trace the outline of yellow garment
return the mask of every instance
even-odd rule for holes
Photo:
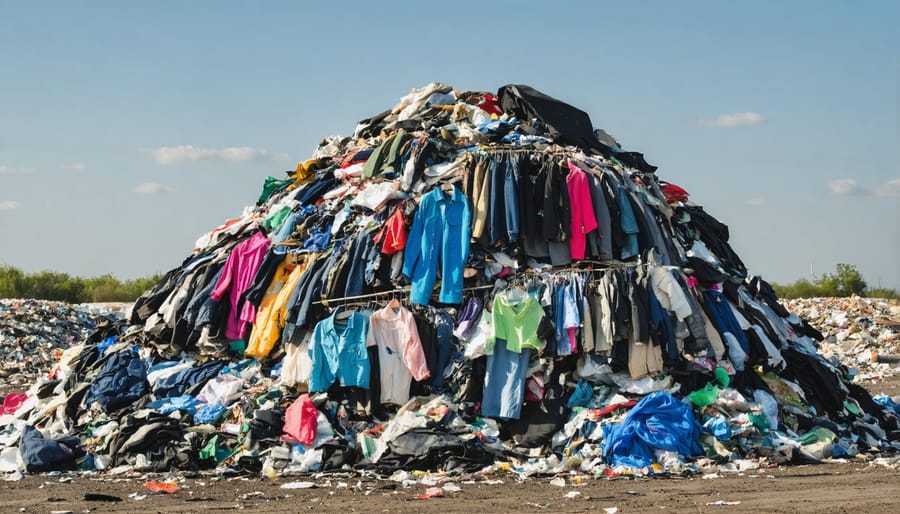
[[[311,159],[298,164],[292,177],[295,181],[287,188],[290,190],[295,188],[310,181],[314,178],[314,173],[321,165],[321,159]]]
[[[282,330],[286,322],[287,310],[287,302],[307,267],[307,261],[293,265],[287,257],[278,267],[266,293],[261,302],[257,312],[256,319],[245,354],[246,356],[261,359],[267,357],[280,339]]]

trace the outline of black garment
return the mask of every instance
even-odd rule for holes
[[[388,443],[389,451],[379,460],[378,467],[386,472],[398,469],[411,470],[443,470],[450,471],[457,469],[470,472],[481,469],[494,461],[494,457],[490,454],[476,441],[466,441],[459,437],[446,431],[443,427],[435,426],[431,427],[414,428]]]
[[[119,429],[111,439],[109,445],[109,454],[113,459],[113,465],[134,464],[137,454],[147,454],[153,471],[175,468],[189,468],[197,461],[197,451],[184,441],[185,430],[178,421],[168,416],[153,412],[147,412],[143,415],[128,415],[121,420]]]
[[[777,314],[783,318],[787,318],[791,315],[784,306],[779,303],[777,296],[769,283],[764,280],[759,276],[754,276],[749,281],[748,285],[753,296],[762,300]],[[821,338],[816,340],[822,340]]]
[[[134,303],[131,314],[130,323],[135,325],[142,324],[153,314],[157,312],[159,308],[174,289],[181,276],[183,265],[167,272],[152,288],[141,295]]]
[[[353,250],[347,246],[353,244],[353,240],[349,237],[340,242],[336,243],[329,259],[329,269],[323,279],[322,297],[329,299],[339,298],[344,296],[344,290],[350,270],[349,262],[351,256],[350,251]]]
[[[385,125],[384,120],[391,114],[392,110],[387,110],[369,118],[362,120],[357,123],[357,130],[355,136],[358,137],[367,139],[373,137],[378,136]]]
[[[488,242],[492,245],[503,242],[508,240],[507,232],[506,213],[506,198],[504,194],[506,166],[506,164],[499,155],[494,155],[491,160],[488,172],[490,176],[490,192],[488,210],[488,216],[486,230],[488,234]]]
[[[650,294],[648,289],[649,283],[649,276],[643,273],[639,267],[637,271],[633,270],[629,271],[628,291],[631,308],[630,322],[635,341],[645,343],[650,341]]]
[[[338,179],[334,178],[333,174],[335,167],[331,167],[323,171],[316,172],[316,176],[320,178],[313,182],[308,184],[303,188],[298,190],[295,198],[301,205],[305,206],[314,204],[324,193],[337,187],[340,182]]]
[[[519,419],[503,424],[501,434],[503,439],[513,439],[517,446],[525,448],[537,448],[549,444],[554,434],[560,430],[568,419],[569,409],[567,408],[564,387],[560,383],[561,367],[554,365],[562,361],[556,360],[552,368],[549,372],[549,379],[545,381],[544,396],[539,402],[524,402]]]
[[[706,245],[720,260],[728,273],[741,278],[745,277],[747,271],[746,267],[740,258],[733,250],[728,242],[729,238],[729,231],[728,227],[706,212],[699,206],[684,206],[677,208],[686,210],[690,214],[691,224],[697,231],[701,239]]]
[[[521,212],[520,236],[527,255],[535,257],[544,257],[548,255],[546,241],[542,236],[542,212],[541,207],[543,206],[545,177],[547,172],[546,166],[540,161],[534,158],[529,158],[520,160],[521,170],[520,206]]]
[[[318,320],[315,315],[309,315],[317,310],[312,302],[321,300],[321,284],[323,275],[327,269],[329,259],[323,256],[313,261],[300,279],[296,304],[292,307],[286,317],[287,323],[297,327],[313,326]],[[285,337],[284,340],[289,340],[293,337]]]
[[[436,367],[438,356],[438,350],[436,329],[430,318],[424,315],[415,312],[413,316],[428,368],[430,373],[433,374]],[[410,394],[413,396],[427,396],[430,392],[430,377],[422,381],[413,379],[410,386]]]
[[[285,254],[277,254],[274,252],[275,246],[270,246],[267,251],[260,266],[251,282],[251,286],[243,293],[243,300],[259,308],[259,306],[267,291],[277,271],[279,265],[285,258]]]
[[[787,363],[787,369],[785,373],[796,381],[804,391],[807,399],[818,411],[834,415],[842,411],[845,398],[847,394],[838,375],[818,358],[800,352],[789,347],[781,352]]]
[[[862,387],[856,384],[847,384],[849,396],[855,400],[864,411],[878,419],[880,426],[888,431],[895,431],[900,428],[900,424],[896,415],[888,411],[882,406],[874,401],[870,393]],[[900,434],[895,433],[894,436],[900,436]]]
[[[617,198],[617,184],[611,173],[605,172],[601,180],[602,192],[604,196],[605,202],[609,211],[611,220],[611,234],[613,254],[614,256],[621,255],[622,250],[626,243],[626,235],[622,229],[621,224],[621,212],[618,205]]]
[[[542,223],[542,234],[545,241],[564,241],[568,239],[570,228],[571,217],[570,212],[568,191],[565,181],[565,175],[560,164],[549,158],[545,163],[546,169],[541,215]]]
[[[604,132],[597,138],[589,115],[585,112],[526,85],[510,85],[502,86],[498,91],[499,106],[504,112],[513,114],[530,125],[518,129],[523,132],[535,134],[547,133],[558,143],[578,145],[583,148],[597,150],[609,157],[613,157],[630,167],[649,173],[654,172],[657,168],[646,163],[642,154],[635,152],[622,152],[618,145],[611,146],[614,140]]]

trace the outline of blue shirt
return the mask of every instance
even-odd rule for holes
[[[440,261],[442,279],[439,301],[443,303],[456,304],[462,303],[463,273],[468,256],[471,233],[471,214],[467,199],[459,189],[454,187],[452,193],[448,194],[436,187],[422,197],[407,239],[402,272],[412,280],[410,301],[415,304],[425,305],[429,303],[437,275],[438,262]]]
[[[310,392],[326,391],[337,380],[341,386],[354,386],[368,389],[370,378],[370,365],[366,344],[369,322],[368,316],[355,311],[345,320],[339,320],[335,317],[340,311],[336,312],[316,325],[308,350],[312,362],[309,386]]]

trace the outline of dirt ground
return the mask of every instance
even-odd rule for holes
[[[33,475],[18,481],[0,481],[0,512],[57,513],[194,513],[237,509],[249,513],[292,512],[381,512],[385,513],[440,512],[465,513],[614,512],[629,513],[634,512],[823,513],[895,513],[900,492],[900,471],[860,459],[853,462],[763,469],[711,479],[689,478],[602,479],[561,487],[551,484],[547,478],[518,481],[514,475],[495,474],[486,478],[503,483],[453,481],[461,490],[426,500],[415,499],[428,489],[423,484],[407,487],[389,481],[367,481],[340,475],[319,478],[285,477],[274,479],[201,477],[178,481],[181,490],[172,494],[151,494],[145,487],[146,478],[80,477]],[[865,385],[874,393],[900,394],[900,375]],[[306,480],[318,486],[311,489],[282,489],[281,484]],[[122,501],[85,500],[88,494],[112,495]]]
[[[427,500],[414,499],[425,492],[427,486],[417,485],[407,488],[388,482],[367,482],[357,491],[355,479],[346,480],[348,488],[338,487],[345,480],[332,478],[330,486],[312,489],[286,490],[279,485],[292,480],[226,479],[211,481],[209,477],[188,480],[180,484],[183,489],[173,494],[148,494],[142,479],[99,479],[77,478],[68,482],[60,482],[59,477],[31,476],[17,482],[0,482],[0,512],[98,512],[190,513],[238,509],[250,513],[289,512],[376,512],[393,513],[434,511],[459,513],[486,512],[600,512],[614,507],[620,512],[701,512],[804,513],[815,512],[894,513],[900,491],[900,471],[861,463],[790,467],[749,472],[744,476],[724,476],[720,478],[612,480],[595,480],[580,486],[556,487],[546,479],[533,479],[518,483],[514,477],[491,477],[503,480],[502,484],[456,482],[462,490]],[[85,494],[113,495],[123,499],[115,502],[85,501]],[[316,479],[315,484],[326,484],[326,479]],[[380,487],[367,495],[365,490]]]

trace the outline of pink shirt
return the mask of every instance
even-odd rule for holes
[[[394,300],[389,305],[373,313],[369,321],[368,346],[377,346],[379,358],[379,367],[381,383],[381,403],[402,405],[409,400],[409,390],[412,378],[420,381],[430,377],[426,359],[412,313]]]
[[[586,247],[586,235],[599,227],[594,212],[589,184],[585,173],[569,160],[568,165],[570,171],[566,178],[566,183],[570,201],[571,225],[570,250],[572,258],[576,260],[584,259]]]
[[[256,307],[248,302],[244,302],[240,311],[237,307],[244,292],[252,285],[252,281],[261,264],[270,244],[269,240],[262,232],[258,232],[248,239],[234,247],[224,266],[223,272],[210,295],[213,300],[220,301],[227,291],[229,295],[230,309],[225,332],[226,339],[235,340],[243,339],[246,329],[246,324],[255,322]]]

